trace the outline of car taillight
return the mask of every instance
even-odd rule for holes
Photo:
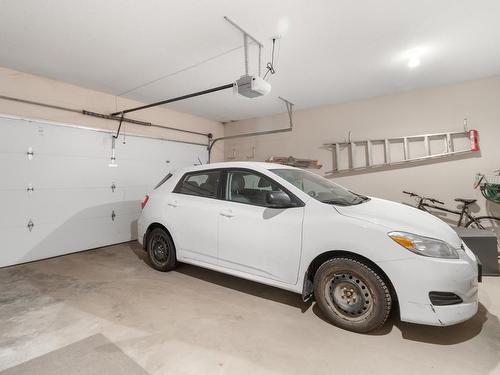
[[[141,209],[145,209],[144,208],[146,205],[149,199],[149,197],[147,194],[144,198],[143,202],[141,204]]]

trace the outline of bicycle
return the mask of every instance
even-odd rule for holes
[[[476,174],[475,182],[473,186],[475,190],[479,187],[482,194],[486,199],[491,201],[495,203],[500,203],[500,170],[496,170],[494,175],[487,175],[480,173]]]
[[[470,199],[456,198],[455,201],[462,203],[462,207],[460,211],[447,208],[439,205],[443,205],[445,203],[434,198],[424,197],[412,192],[403,191],[403,193],[409,195],[409,196],[418,198],[418,203],[416,208],[427,212],[433,214],[428,208],[433,209],[457,215],[459,215],[459,219],[457,223],[458,227],[462,226],[466,228],[473,228],[493,231],[497,237],[497,243],[500,244],[500,218],[493,216],[474,216],[470,211],[469,206],[477,201],[476,199]],[[464,218],[469,219],[463,226]]]

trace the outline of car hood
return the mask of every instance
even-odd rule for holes
[[[461,240],[454,230],[442,220],[428,213],[413,207],[403,204],[376,198],[372,198],[368,201],[357,205],[347,206],[334,206],[340,214],[366,221],[386,227],[390,231],[403,231],[427,237],[435,238],[446,242],[456,248],[461,247]]]

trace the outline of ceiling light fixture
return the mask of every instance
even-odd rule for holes
[[[115,146],[115,140],[116,138],[113,134],[112,139],[112,146],[111,161],[108,165],[108,167],[118,167],[118,164],[116,163]]]
[[[408,67],[408,68],[413,69],[417,67],[421,64],[421,58],[429,52],[429,48],[421,46],[418,47],[414,48],[413,48],[406,51],[402,54],[402,59],[407,62],[406,63]]]
[[[415,57],[411,58],[410,58],[407,65],[408,65],[408,67],[412,69],[418,67],[420,65],[421,61],[419,58]]]

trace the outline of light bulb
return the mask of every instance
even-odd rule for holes
[[[417,67],[419,66],[421,62],[419,58],[415,57],[413,57],[409,59],[408,63],[408,67],[412,69]]]

